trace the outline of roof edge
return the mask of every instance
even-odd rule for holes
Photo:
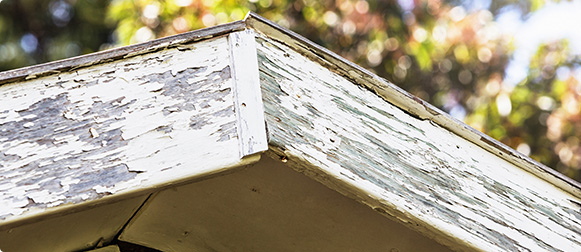
[[[250,28],[282,42],[294,48],[314,60],[326,66],[334,66],[332,70],[356,83],[365,87],[412,116],[422,120],[429,120],[442,127],[468,140],[490,152],[531,173],[567,192],[581,199],[581,183],[580,183],[533,159],[518,152],[504,144],[452,117],[448,114],[371,72],[354,63],[290,30],[279,25],[253,12],[248,12],[244,19],[224,24],[166,37],[142,43],[126,46],[41,64],[0,72],[0,85],[10,82],[30,79],[77,69],[108,61],[142,54],[211,38]]]
[[[581,183],[576,181],[541,163],[515,150],[495,139],[473,128],[417,97],[404,90],[387,80],[354,63],[290,30],[283,27],[253,12],[249,12],[244,19],[247,26],[294,48],[310,58],[317,61],[325,66],[336,66],[330,69],[362,86],[363,86],[412,116],[422,120],[429,120],[471,142],[520,168],[529,172],[563,190],[581,199]]]
[[[182,44],[190,43],[215,37],[237,31],[243,30],[247,27],[243,20],[233,22],[224,24],[183,33],[165,37],[141,43],[125,46],[110,49],[64,59],[1,72],[0,73],[0,85],[10,82],[30,79],[72,70],[100,63],[147,53],[167,48],[177,47]]]

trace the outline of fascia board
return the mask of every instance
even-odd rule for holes
[[[267,150],[266,132],[257,70],[253,36],[242,21],[134,45],[60,61],[0,73],[0,116],[2,151],[0,155],[1,200],[0,213],[0,229],[4,230],[36,220],[116,200],[147,194],[161,189],[214,175],[258,161],[261,153]]]
[[[512,163],[516,166],[531,173],[576,196],[581,198],[581,183],[576,181],[517,151],[460,121],[430,104],[404,90],[387,80],[376,75],[358,65],[345,59],[333,52],[307,39],[302,36],[279,25],[254,13],[250,12],[244,19],[248,26],[272,39],[279,41],[302,53],[302,54],[360,85],[365,87],[392,104],[407,112],[411,116],[430,121],[470,141],[488,151]]]
[[[106,50],[64,59],[26,67],[0,72],[0,84],[22,80],[27,80],[49,75],[72,71],[81,68],[93,65],[112,61],[150,52],[171,48],[175,48],[183,45],[231,33],[232,32],[246,29],[246,25],[242,20],[206,28],[170,36],[145,42]]]
[[[289,166],[391,218],[396,219],[431,238],[458,250],[493,251],[545,250],[577,251],[581,245],[579,203],[577,183],[556,177],[549,173],[541,173],[535,163],[519,163],[498,148],[507,146],[495,145],[484,135],[417,99],[386,81],[358,67],[269,21],[250,15],[246,22],[257,30],[257,46],[260,74],[270,146]],[[547,183],[546,176],[554,180]]]

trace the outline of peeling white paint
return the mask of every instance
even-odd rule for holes
[[[0,191],[0,201],[7,203],[0,206],[0,219],[15,220],[61,205],[99,199],[105,195],[126,193],[153,186],[161,186],[170,181],[177,181],[226,169],[240,163],[234,105],[233,82],[231,78],[229,43],[225,36],[190,45],[138,55],[109,63],[90,66],[58,74],[0,86],[0,125],[3,129],[0,134],[0,178],[7,186]]]
[[[581,246],[581,214],[575,193],[580,190],[507,150],[443,115],[376,76],[347,63],[325,50],[295,39],[272,24],[250,17],[247,24],[269,35],[276,33],[277,39],[260,37],[258,47],[258,56],[271,148],[282,155],[281,160],[310,175],[314,178],[427,235],[454,248],[496,251],[532,250],[537,251],[578,251]],[[256,89],[254,31],[248,30],[191,44],[170,47],[178,42],[160,42],[154,46],[123,55],[123,59],[101,64],[102,59],[86,60],[84,64],[57,71],[47,70],[51,75],[31,73],[26,80],[0,85],[0,202],[0,228],[31,216],[72,205],[78,205],[159,187],[256,161],[260,157],[250,154],[264,150],[266,139],[250,143],[264,134],[260,94]],[[188,41],[209,37],[201,36]],[[552,181],[553,185],[538,177]]]
[[[260,68],[271,144],[282,150],[289,159],[298,158],[324,171],[326,178],[320,174],[313,177],[332,187],[341,188],[338,184],[349,185],[351,189],[346,193],[355,195],[366,204],[380,209],[420,231],[457,249],[477,249],[489,251],[575,251],[581,249],[581,212],[562,202],[577,198],[528,172],[428,120],[421,120],[386,102],[382,98],[303,56],[287,46],[262,37],[258,46]]]
[[[235,105],[237,114],[239,142],[240,146],[240,156],[242,157],[265,151],[268,149],[267,137],[265,131],[265,122],[263,106],[259,80],[258,65],[255,42],[255,34],[253,30],[247,29],[247,30],[231,33],[228,38],[229,40],[231,58],[231,65],[234,84]]]

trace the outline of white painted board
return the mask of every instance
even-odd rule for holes
[[[153,188],[226,169],[240,163],[234,93],[228,40],[225,36],[134,56],[25,81],[2,84],[0,90],[0,220],[15,220],[63,205],[80,203]]]
[[[364,87],[357,85],[347,78],[313,61],[285,45],[263,36],[257,45],[262,88],[269,134],[270,145],[288,160],[297,159],[297,169],[301,169],[328,185],[349,194],[375,209],[401,221],[443,243],[459,249],[476,249],[490,251],[581,251],[581,213],[578,205],[579,199],[496,155],[428,120],[418,118],[389,103]]]

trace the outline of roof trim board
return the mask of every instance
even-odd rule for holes
[[[122,57],[111,62],[100,58],[115,53],[92,55],[67,61],[59,65],[71,65],[75,62],[101,62],[41,77],[35,71],[46,72],[46,68],[54,63],[21,70],[33,77],[13,81],[0,86],[0,124],[3,130],[0,135],[3,146],[1,151],[0,175],[2,186],[0,213],[3,229],[42,215],[88,202],[113,200],[117,197],[128,197],[207,176],[258,161],[262,152],[267,150],[266,135],[259,89],[255,72],[233,67],[230,58],[244,56],[231,50],[249,50],[248,46],[230,48],[229,36],[223,36],[223,29],[210,29],[175,39],[190,42],[177,44],[156,42],[149,43],[160,47],[131,53],[131,57]],[[238,22],[221,28],[238,28]],[[205,37],[192,44],[191,38]],[[247,108],[237,110],[236,105]],[[145,46],[133,46],[140,49]]]
[[[365,86],[389,102],[410,113],[410,115],[429,120],[448,129],[499,156],[559,187],[577,196],[581,196],[581,187],[580,183],[529,157],[520,153],[485,134],[476,130],[435,107],[384,79],[301,36],[300,35],[254,13],[250,11],[243,20],[166,37],[150,41],[61,60],[7,71],[0,73],[0,84],[26,79],[32,79],[44,76],[73,70],[92,65],[155,51],[160,49],[178,47],[182,44],[186,44],[250,28],[288,44],[292,47],[322,64],[330,65],[347,78],[353,79],[356,83]]]
[[[576,207],[571,201],[577,198],[446,129],[429,121],[414,117],[361,86],[290,48],[287,44],[275,41],[263,35],[257,37],[257,49],[270,146],[289,166],[391,218],[396,219],[440,242],[458,250],[508,251],[533,250],[557,250],[570,251],[580,245],[577,241],[581,231],[578,225],[581,216],[575,214]]]
[[[137,44],[110,49],[93,53],[41,64],[0,72],[0,85],[9,82],[32,79],[48,75],[57,74],[61,72],[73,71],[77,69],[97,64],[134,56],[167,48],[175,48],[181,45],[190,43],[227,34],[236,31],[244,30],[246,27],[245,21],[241,20],[230,23],[224,24],[166,37]]]
[[[240,157],[242,158],[246,156],[265,151],[268,149],[267,135],[265,133],[265,123],[264,112],[260,87],[256,49],[254,36],[254,32],[250,30],[231,32],[228,38],[230,47],[231,58],[232,77],[234,84],[234,96],[238,123],[237,128],[240,139]]]
[[[250,12],[245,19],[248,25],[263,34],[286,44],[299,51],[311,59],[328,66],[346,78],[352,79],[355,83],[364,86],[389,102],[408,112],[412,116],[425,120],[429,120],[469,140],[483,148],[538,176],[560,188],[579,197],[581,193],[581,187],[580,183],[515,150],[485,134],[469,126],[437,108],[404,90],[385,79],[380,77],[327,49],[316,44],[300,35],[254,13]]]

